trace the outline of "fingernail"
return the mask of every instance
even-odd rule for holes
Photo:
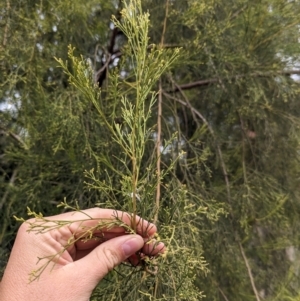
[[[126,257],[128,257],[132,255],[137,251],[142,248],[143,242],[142,238],[137,236],[133,237],[124,242],[124,243],[122,246],[123,251]]]

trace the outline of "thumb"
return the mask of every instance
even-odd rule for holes
[[[81,259],[74,262],[74,269],[83,276],[86,281],[87,286],[86,289],[92,291],[97,285],[102,278],[110,271],[115,267],[142,248],[144,244],[144,241],[142,237],[138,235],[123,235],[125,236],[116,237],[109,240],[103,243],[97,247],[90,253]]]

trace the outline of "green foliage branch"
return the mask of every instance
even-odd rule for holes
[[[65,62],[61,59],[56,59],[67,76],[70,84],[81,93],[82,101],[92,104],[98,115],[97,122],[104,127],[112,139],[113,149],[122,150],[117,154],[112,154],[110,149],[100,153],[93,150],[92,146],[87,147],[97,163],[97,167],[85,172],[86,179],[85,183],[89,189],[96,190],[107,197],[98,205],[122,210],[131,213],[131,226],[124,225],[120,217],[116,215],[113,221],[100,221],[94,228],[82,229],[78,237],[73,236],[59,254],[51,254],[44,258],[38,258],[45,263],[30,274],[32,280],[39,278],[49,264],[77,240],[95,239],[93,232],[109,227],[118,226],[124,228],[127,233],[136,233],[136,214],[151,221],[158,215],[160,224],[160,239],[166,243],[168,251],[157,259],[146,257],[139,253],[140,265],[136,267],[121,266],[106,277],[113,285],[101,284],[95,291],[94,300],[101,298],[119,300],[198,300],[204,296],[194,284],[197,274],[201,271],[205,273],[208,271],[197,236],[198,230],[193,225],[193,220],[202,214],[213,217],[214,213],[208,213],[207,208],[190,202],[186,188],[175,179],[164,183],[164,179],[174,172],[175,163],[185,154],[180,152],[158,176],[156,169],[157,158],[144,159],[145,148],[151,146],[155,149],[155,129],[148,126],[158,93],[153,91],[153,87],[159,79],[171,66],[179,56],[179,49],[171,50],[164,49],[149,43],[148,33],[149,29],[149,13],[142,13],[141,1],[133,0],[128,3],[124,2],[124,8],[121,12],[122,22],[113,17],[114,24],[127,36],[128,42],[124,48],[125,58],[123,63],[130,65],[130,72],[123,77],[117,72],[110,74],[109,88],[106,97],[113,102],[112,106],[103,106],[103,92],[95,83],[91,66],[82,56],[78,58],[74,54],[74,48],[69,46],[68,57],[70,62]],[[29,232],[41,233],[70,224],[72,221],[51,221],[50,228],[48,218],[29,209],[28,213],[36,219],[33,223],[30,219]],[[156,208],[155,193],[157,183],[161,184],[164,189],[162,206]],[[66,210],[82,211],[79,205],[74,207],[65,201],[58,205]],[[176,134],[164,143],[161,153],[168,152]],[[122,124],[115,121],[116,111],[121,112]],[[120,180],[116,186],[112,181],[113,177]]]

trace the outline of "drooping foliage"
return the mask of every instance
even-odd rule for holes
[[[273,0],[258,1],[190,0],[151,0],[123,2],[95,0],[79,1],[13,1],[8,0],[0,2],[0,79],[0,240],[1,268],[5,263],[19,224],[11,216],[26,216],[27,207],[46,216],[62,212],[63,208],[55,206],[64,200],[83,209],[96,206],[120,209],[136,213],[158,224],[160,238],[168,245],[168,254],[149,264],[152,274],[139,267],[122,266],[108,276],[94,292],[94,300],[198,300],[205,294],[207,300],[297,300],[299,296],[298,272],[299,218],[299,95],[299,1]]]

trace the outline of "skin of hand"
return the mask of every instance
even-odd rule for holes
[[[28,301],[39,300],[85,301],[89,299],[94,289],[107,273],[122,262],[128,259],[132,262],[136,262],[137,258],[135,254],[139,250],[146,255],[154,256],[164,252],[164,244],[145,244],[157,231],[156,226],[136,216],[137,234],[127,234],[122,227],[115,226],[111,228],[101,230],[101,241],[96,239],[78,241],[72,245],[64,252],[50,263],[38,279],[29,283],[29,273],[42,265],[45,261],[36,262],[41,258],[59,253],[67,244],[69,239],[80,234],[81,227],[94,227],[101,219],[108,220],[113,220],[116,215],[126,224],[131,225],[131,216],[124,212],[107,209],[93,208],[77,212],[71,212],[46,218],[50,220],[57,220],[74,221],[74,223],[43,233],[28,232],[29,225],[26,221],[20,227],[5,271],[0,286],[0,299],[3,301],[24,300]],[[78,223],[78,220],[86,219],[87,215],[93,219]]]

